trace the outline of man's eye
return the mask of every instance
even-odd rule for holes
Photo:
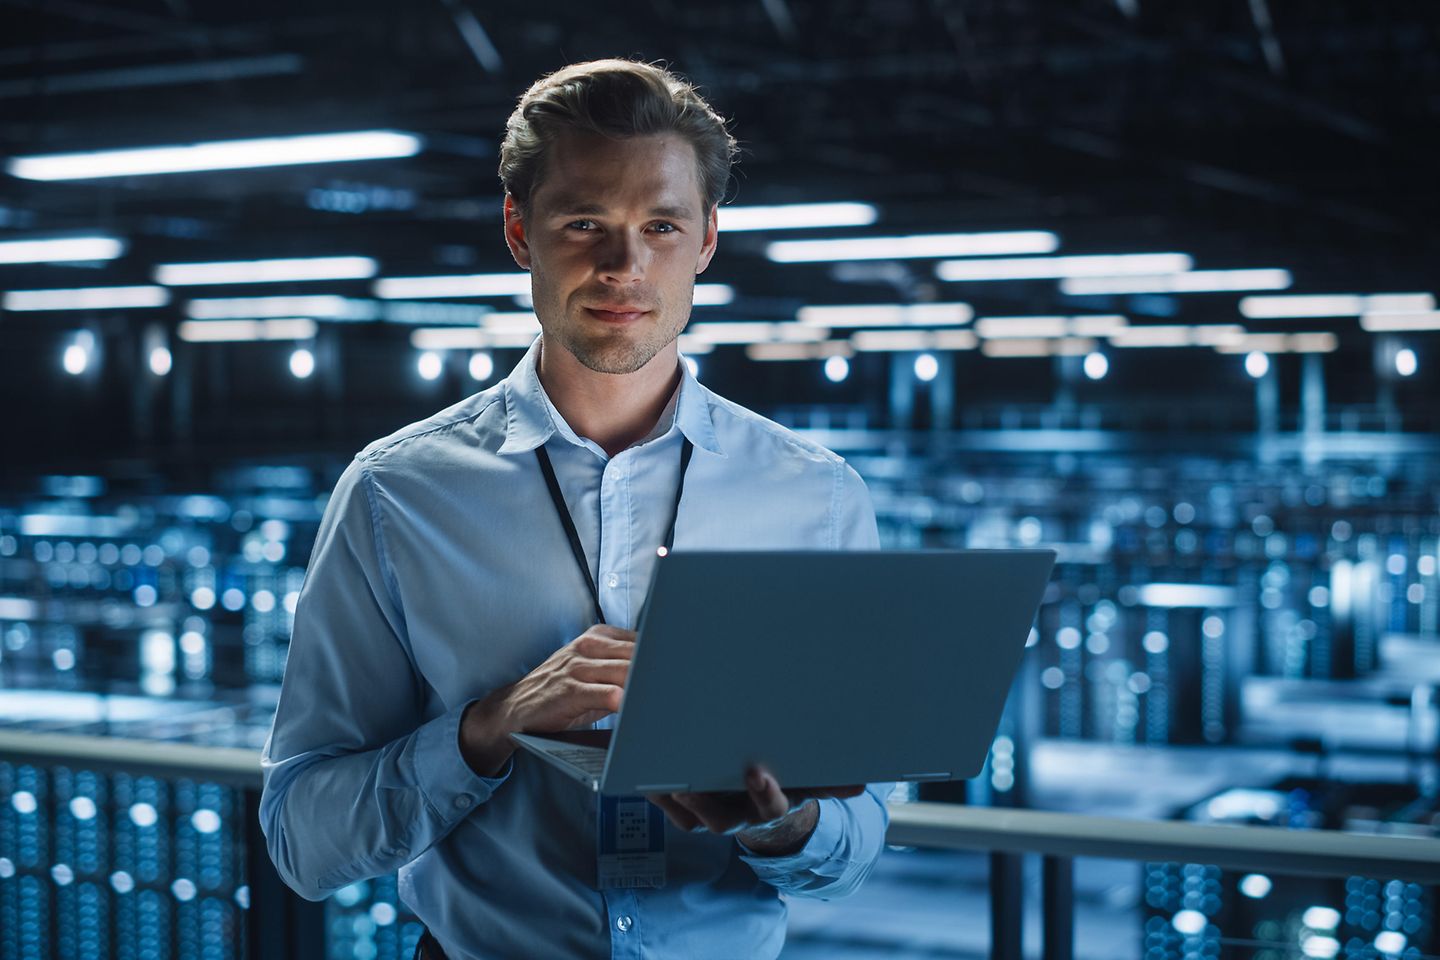
[[[655,224],[654,226],[657,231],[665,233],[674,232],[677,228],[673,223],[661,221]]]
[[[582,231],[588,231],[593,229],[595,225],[593,220],[582,219],[570,222],[566,228]]]

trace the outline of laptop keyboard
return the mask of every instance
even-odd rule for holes
[[[597,776],[603,774],[607,755],[607,751],[593,747],[555,746],[547,745],[544,751],[549,755],[579,768],[587,774]]]

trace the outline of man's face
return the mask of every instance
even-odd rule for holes
[[[692,305],[695,276],[707,267],[716,247],[716,211],[704,209],[694,148],[679,135],[666,134],[614,139],[569,131],[551,145],[541,183],[532,193],[524,216],[508,196],[505,201],[506,238],[519,265],[531,271],[534,308],[548,344],[559,343],[589,370],[624,375],[640,369],[673,343],[687,322]]]

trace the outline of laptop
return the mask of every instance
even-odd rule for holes
[[[784,789],[893,781],[937,781],[973,778],[983,765],[1057,555],[1051,549],[1005,550],[830,552],[673,552],[657,561],[644,608],[622,705],[612,728],[511,736],[518,745],[593,789],[606,795],[744,790],[744,772],[751,763],[764,763]]]

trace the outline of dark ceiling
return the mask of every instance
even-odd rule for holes
[[[128,255],[106,266],[0,266],[0,290],[149,282],[155,262],[340,254],[376,256],[389,276],[510,269],[499,229],[496,138],[517,96],[536,76],[572,61],[615,55],[665,60],[702,86],[746,148],[731,195],[736,204],[863,199],[881,207],[875,233],[1044,228],[1060,234],[1065,254],[1183,250],[1202,268],[1287,267],[1297,292],[1434,291],[1440,202],[1440,6],[1430,3],[1349,3],[1336,0],[895,0],[495,4],[450,0],[398,3],[0,0],[0,152],[3,156],[380,127],[423,134],[425,152],[402,160],[40,184],[0,175],[0,237],[101,229],[130,239]],[[909,261],[846,279],[828,265],[774,266],[760,255],[766,234],[727,234],[707,280],[732,283],[738,296],[726,315],[780,319],[802,304],[936,296],[931,261]],[[46,337],[73,317],[0,315],[0,399],[11,409],[57,390]],[[982,313],[1050,312],[1107,306],[1064,301],[1053,282],[941,289],[940,297],[971,300]],[[1161,298],[1156,312],[1198,322],[1236,319],[1234,295]],[[1361,358],[1365,339],[1353,320],[1320,326],[1344,331],[1344,349]],[[328,284],[325,291],[366,295],[361,284]],[[107,335],[138,320],[102,317]]]

